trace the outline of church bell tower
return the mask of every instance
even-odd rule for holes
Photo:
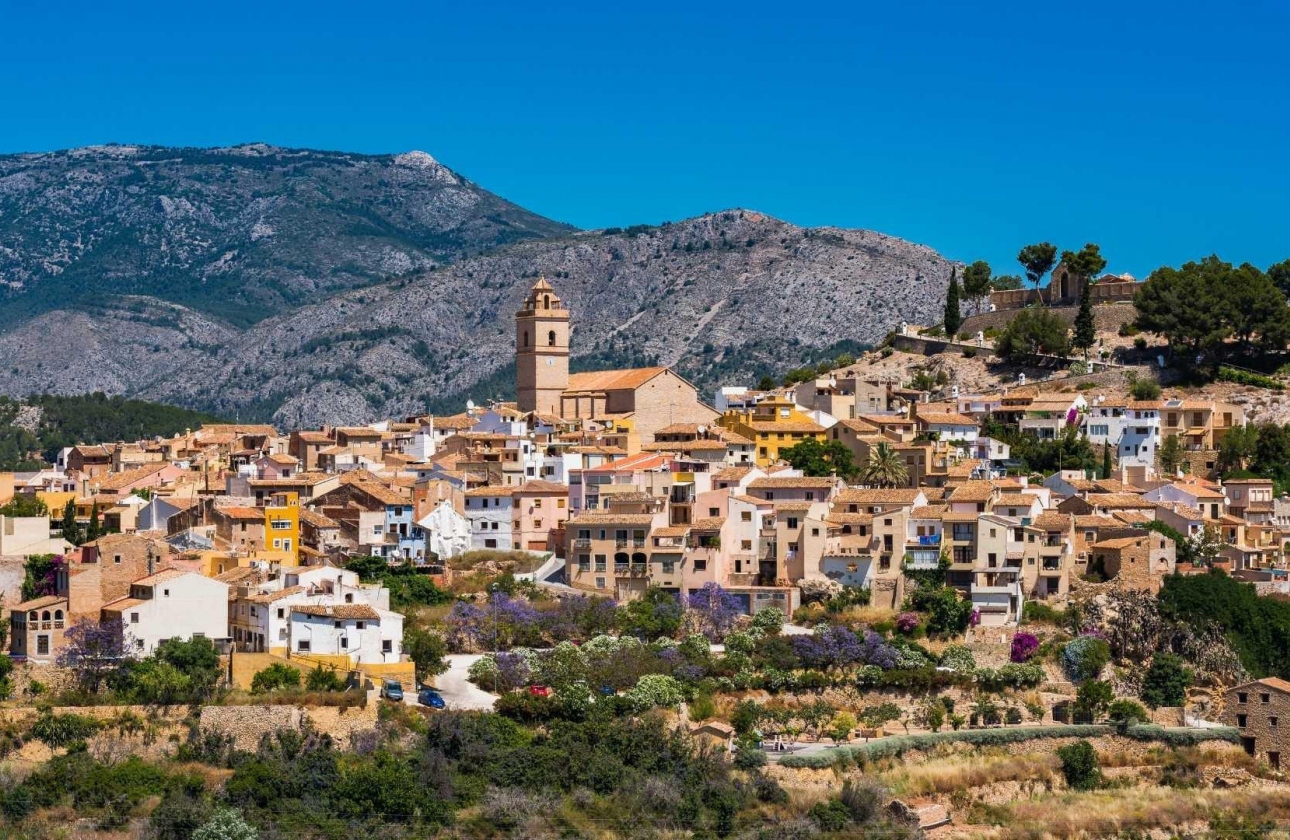
[[[549,282],[541,277],[530,291],[516,317],[517,406],[521,412],[536,411],[543,414],[560,415],[561,393],[568,388],[569,376],[569,313]]]

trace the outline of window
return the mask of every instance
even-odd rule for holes
[[[362,621],[358,621],[355,623],[355,627],[357,630],[361,630],[365,629],[366,622]]]
[[[50,650],[49,635],[37,635],[37,655],[48,655]]]
[[[311,644],[309,640],[302,639],[297,641],[297,652],[309,652],[311,648]]]
[[[170,595],[170,590],[168,589],[164,589],[163,592],[163,597],[169,597]]]
[[[139,623],[139,614],[136,612],[132,612],[130,615],[130,623],[135,624]]]
[[[548,346],[556,346],[556,332],[553,330],[548,332]]]
[[[752,551],[752,540],[741,540],[741,550],[746,551]]]
[[[290,530],[291,524],[290,520],[280,519],[276,519],[271,521],[271,528],[274,530]]]
[[[556,499],[556,505],[558,509],[564,509],[566,506],[566,499],[562,498]]]
[[[1260,702],[1263,704],[1268,704],[1270,701],[1270,693],[1260,693]]]
[[[814,501],[815,496],[814,491],[809,490],[805,492],[805,501]]]
[[[389,639],[382,639],[382,653],[392,653],[393,649],[393,641]]]
[[[696,572],[702,571],[706,571],[707,564],[706,559],[700,560],[696,559],[694,563],[694,568]]]
[[[382,530],[382,525],[378,524],[373,526],[372,532],[374,535],[378,535],[382,534],[383,528]]]
[[[787,527],[791,529],[796,529],[798,526],[798,521],[797,517],[788,517],[787,522]]]
[[[341,621],[334,621],[334,628],[339,629],[343,628],[343,622]]]
[[[339,640],[339,645],[341,649],[348,649],[348,640],[346,636],[341,636]]]
[[[1243,714],[1239,714],[1237,717],[1238,728],[1245,728],[1247,725],[1247,715]]]
[[[277,618],[281,619],[285,619],[285,608],[277,608]]]
[[[746,522],[750,522],[752,518],[751,511],[746,510],[741,512],[741,521]]]
[[[585,555],[579,555],[578,562],[580,572],[589,572],[591,567],[591,562],[590,555],[583,554]]]
[[[606,555],[598,554],[595,557],[595,571],[600,572],[606,572]]]
[[[1269,720],[1269,726],[1275,728],[1278,726],[1279,721],[1277,716],[1270,716],[1268,720]]]
[[[600,589],[604,589],[606,585],[606,578],[602,577],[596,577],[596,587]]]
[[[720,509],[716,507],[709,507],[709,517],[718,517],[720,514]]]
[[[280,550],[282,546],[282,539],[274,539],[272,542],[273,549]]]
[[[122,563],[122,556],[119,554],[115,554],[113,562],[118,565]]]

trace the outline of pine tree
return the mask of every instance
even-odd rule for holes
[[[948,339],[953,340],[957,334],[962,323],[962,318],[960,308],[960,290],[957,278],[957,267],[953,268],[947,294],[943,327]]]
[[[1085,279],[1082,290],[1080,308],[1074,323],[1074,334],[1071,341],[1072,346],[1084,351],[1085,362],[1088,362],[1088,354],[1096,339],[1096,332],[1090,292],[1091,283]]]
[[[75,503],[73,499],[69,499],[64,508],[61,526],[61,532],[63,539],[75,545],[80,545],[82,541],[79,526],[76,519]]]

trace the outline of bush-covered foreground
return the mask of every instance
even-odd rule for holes
[[[860,765],[883,758],[896,757],[910,751],[924,751],[943,744],[958,743],[980,747],[1005,745],[1040,739],[1067,738],[1089,738],[1114,734],[1145,741],[1157,741],[1172,747],[1194,746],[1207,741],[1238,742],[1237,730],[1229,728],[1203,729],[1172,729],[1151,725],[1131,726],[1124,728],[1098,724],[1080,725],[1066,725],[940,732],[883,738],[865,744],[843,747],[812,755],[786,757],[779,763],[786,767],[809,768],[824,768],[851,764]]]
[[[231,740],[217,732],[196,731],[165,760],[112,759],[86,746],[87,732],[72,732],[58,741],[60,753],[23,779],[0,775],[0,836],[60,837],[69,814],[108,828],[166,840],[195,837],[346,838],[395,831],[398,836],[430,837],[446,833],[461,837],[637,835],[642,829],[695,837],[724,837],[765,824],[762,807],[789,807],[787,793],[760,769],[737,769],[721,751],[689,737],[661,714],[630,715],[617,703],[592,707],[582,721],[556,720],[536,729],[492,713],[447,712],[424,716],[391,706],[375,731],[359,736],[342,752],[327,735],[286,731],[264,738],[255,752],[234,751]],[[871,787],[851,791],[820,818],[851,831],[863,823],[881,831],[887,819],[874,804],[883,805],[885,792]]]

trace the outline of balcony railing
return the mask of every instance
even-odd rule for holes
[[[591,547],[591,540],[588,538],[577,538],[573,540],[573,546],[576,548],[586,549]]]
[[[941,534],[934,534],[932,535],[918,535],[910,538],[906,543],[910,545],[931,546],[938,546],[941,542]]]
[[[633,538],[632,543],[633,547],[638,548],[644,548],[646,544],[646,540],[643,536],[639,538]]]
[[[615,563],[615,574],[619,576],[648,576],[648,565],[644,563]]]

